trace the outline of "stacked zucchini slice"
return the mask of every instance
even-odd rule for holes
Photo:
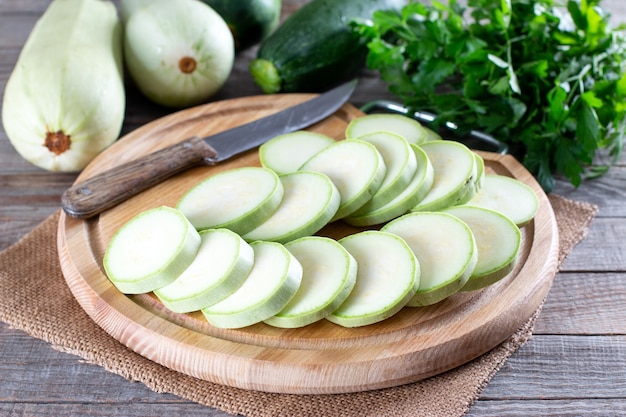
[[[211,325],[224,328],[239,328],[262,322],[272,326],[290,328],[305,326],[324,319],[345,327],[365,326],[384,320],[404,308],[433,305],[458,292],[478,290],[499,281],[514,270],[523,238],[519,229],[532,220],[538,209],[538,197],[530,187],[515,179],[486,173],[483,159],[463,144],[444,140],[408,116],[376,114],[354,119],[347,127],[345,140],[337,141],[322,134],[303,131],[278,136],[259,147],[260,167],[242,167],[221,172],[192,186],[173,207],[154,207],[134,217],[118,230],[107,247],[103,262],[108,278],[123,294],[154,293],[167,308],[177,313],[201,311]],[[358,227],[354,233],[336,240],[323,236],[324,228],[335,221]]]

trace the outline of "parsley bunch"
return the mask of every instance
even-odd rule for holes
[[[482,130],[520,149],[519,157],[548,193],[553,189],[555,175],[561,174],[578,187],[583,178],[604,173],[621,153],[626,120],[626,43],[622,28],[610,28],[609,15],[599,6],[600,0],[570,0],[560,6],[551,0],[468,0],[467,7],[450,0],[447,5],[433,0],[431,5],[414,2],[405,5],[401,13],[382,11],[375,13],[372,21],[354,23],[354,27],[368,45],[368,67],[379,72],[391,92],[410,109],[430,111],[438,115],[438,122],[451,121],[468,130]],[[599,149],[612,158],[606,165],[594,165]]]

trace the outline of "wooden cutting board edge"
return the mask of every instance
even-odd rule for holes
[[[488,299],[492,308],[487,309],[479,302],[480,307],[472,311],[472,304],[466,306],[468,317],[480,317],[478,321],[465,320],[462,328],[457,324],[451,323],[449,337],[426,336],[432,340],[426,344],[418,329],[408,329],[404,338],[385,341],[384,337],[360,345],[353,343],[345,348],[306,349],[297,344],[279,347],[242,343],[198,332],[146,311],[143,307],[117,291],[102,272],[101,261],[95,254],[103,252],[101,247],[93,248],[98,219],[83,221],[61,215],[58,232],[58,249],[64,276],[77,301],[96,323],[120,342],[145,357],[177,371],[209,381],[241,388],[284,393],[311,394],[352,392],[389,387],[415,381],[435,375],[465,363],[495,347],[521,327],[540,306],[548,291],[555,273],[558,247],[558,232],[549,201],[534,179],[511,156],[481,153],[489,164],[520,178],[534,188],[540,198],[541,209],[532,223],[527,226],[534,242],[515,278],[486,289],[482,300]],[[194,117],[218,107],[220,103],[208,105],[174,114],[144,126],[117,143],[111,155],[124,150],[128,142],[150,132],[154,127],[175,125],[175,119],[190,114]],[[285,106],[306,99],[308,95],[288,95],[279,102],[274,100],[270,107]],[[240,99],[247,106],[268,105],[266,96]],[[342,110],[342,117],[356,117],[362,113],[347,104]],[[232,111],[239,104],[237,98],[226,103],[224,112]],[[97,172],[103,162],[95,161],[96,169],[87,169],[85,176]],[[366,327],[351,330],[355,332],[368,332]],[[141,150],[147,152],[154,150],[154,145]],[[98,159],[106,162],[107,154]],[[119,158],[108,158],[119,163]]]

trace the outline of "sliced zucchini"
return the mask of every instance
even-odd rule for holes
[[[313,156],[301,166],[300,170],[321,172],[329,177],[339,190],[341,200],[339,208],[332,220],[340,219],[352,213],[369,201],[379,188],[383,181],[386,173],[386,168],[383,158],[374,145],[358,139],[347,139],[338,142],[322,150]]]
[[[482,187],[484,183],[485,169],[484,160],[478,154],[474,153],[473,155],[475,160],[474,170],[473,170],[471,182],[467,188],[465,193],[454,205],[460,205],[465,204],[471,200],[478,192]]]
[[[311,235],[318,231],[330,221],[336,213],[340,203],[340,195],[338,189],[328,177],[322,173],[310,171],[300,171],[279,176],[284,190],[282,202],[271,216],[256,228],[242,236],[248,241],[263,240],[285,243],[298,238]]]
[[[420,145],[426,153],[434,168],[434,181],[430,192],[411,211],[436,211],[459,203],[474,185],[474,181],[476,173],[476,160],[472,151],[464,145],[458,142],[444,140],[442,141],[430,141]]]
[[[302,266],[303,270],[302,280],[298,291],[284,309],[264,322],[275,327],[291,328],[302,327],[325,318],[339,307],[349,295],[355,285],[357,272],[357,263],[353,256],[335,240],[329,238],[316,236],[311,236],[298,239],[288,243],[284,246],[295,256]]]
[[[381,230],[398,235],[405,240],[416,256],[419,261],[422,271],[419,289],[413,298],[409,301],[408,306],[422,306],[434,304],[459,291],[468,281],[476,265],[478,257],[476,242],[470,227],[456,217],[442,212],[413,212],[402,216],[385,225]]]
[[[373,144],[380,153],[385,163],[386,169],[386,173],[382,184],[373,196],[366,204],[369,210],[373,210],[386,204],[400,194],[407,186],[411,182],[417,168],[417,163],[414,152],[411,147],[408,141],[401,136],[388,132],[376,132],[359,137],[360,140]]]
[[[222,228],[227,228],[241,235],[246,233],[255,228],[269,218],[277,208],[281,202],[284,192],[281,181],[276,173],[268,169],[260,167],[243,167],[224,171],[210,177],[191,188],[179,201],[177,207],[191,222],[197,229]]]
[[[336,324],[346,327],[353,327],[369,325],[383,320],[397,313],[414,296],[420,282],[420,265],[417,259],[405,241],[396,235],[379,231],[365,231],[342,238],[339,243],[347,249],[357,261],[358,267],[356,283],[352,291],[345,301],[330,315],[325,318]]]
[[[280,175],[297,171],[304,162],[323,149],[337,142],[330,137],[320,133],[301,130],[276,136],[259,147],[259,157],[262,165]]]
[[[107,246],[103,260],[103,264],[106,274],[110,280],[122,293],[131,294],[147,293],[171,283],[191,264],[200,246],[201,238],[193,226],[181,212],[173,208],[162,206],[139,213],[127,222],[116,232]]]
[[[167,308],[178,313],[183,313],[200,310],[222,300],[231,294],[244,282],[252,267],[254,260],[254,253],[252,248],[238,235],[227,229],[207,229],[200,232],[202,242],[194,261],[174,282],[153,292]]]
[[[478,256],[477,263],[467,283],[462,287],[461,291],[471,291],[483,288],[496,282],[508,275],[514,268],[518,257],[521,241],[521,234],[519,228],[507,217],[497,211],[474,206],[454,206],[443,211],[453,215],[467,224],[471,229],[477,244]]]
[[[520,181],[514,178],[500,175],[491,174],[487,174],[484,179],[484,183],[481,189],[467,204],[477,206],[493,209],[505,215],[521,228],[532,220],[538,211],[539,205],[538,197],[532,188]]]
[[[417,165],[417,169],[412,180],[402,192],[391,201],[383,206],[373,210],[369,210],[369,203],[367,203],[356,212],[343,219],[349,224],[356,226],[369,226],[377,224],[382,224],[406,213],[421,201],[428,192],[432,186],[434,177],[434,171],[432,165],[425,152],[417,145],[411,144],[411,147],[416,157]]]
[[[348,138],[356,138],[373,133],[383,131],[394,133],[404,137],[407,141],[418,145],[426,141],[428,136],[426,129],[416,120],[404,115],[387,113],[381,114],[371,114],[351,120],[346,128],[345,135]]]
[[[215,327],[226,328],[240,328],[261,322],[275,315],[285,307],[298,290],[302,277],[302,267],[295,257],[280,243],[258,241],[251,244],[254,251],[254,264],[250,273],[242,285],[231,295],[219,302],[201,310],[208,322]]]

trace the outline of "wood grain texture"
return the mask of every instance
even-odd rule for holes
[[[596,348],[611,349],[614,355],[624,357],[626,349],[620,339],[626,337],[624,330],[624,271],[606,272],[599,263],[585,266],[587,258],[598,258],[597,251],[605,251],[604,259],[620,258],[612,253],[617,245],[604,246],[600,238],[593,245],[581,243],[567,261],[583,267],[584,271],[561,272],[556,277],[536,326],[532,343],[543,343],[542,356],[521,352],[513,355],[512,359],[520,358],[512,372],[506,367],[496,375],[469,412],[468,416],[613,416],[626,415],[626,392],[615,394],[611,381],[622,376],[606,366],[604,355],[575,354],[591,335],[597,339]],[[74,356],[51,349],[49,345],[0,323],[0,416],[106,416],[144,417],[150,415],[177,415],[223,417],[228,414],[165,394],[154,393],[141,384],[130,382],[97,366],[81,362]],[[76,179],[74,174],[51,174],[28,164],[15,152],[0,127],[0,251],[15,242],[58,208],[61,194]],[[616,242],[624,237],[614,225],[626,219],[626,153],[617,167],[601,178],[586,182],[577,190],[562,180],[558,180],[554,193],[570,198],[597,204],[601,209],[589,232]],[[31,28],[51,0],[0,0],[0,95]],[[127,111],[123,129],[124,134],[171,112],[147,101],[129,84],[127,88]],[[231,78],[216,99],[222,99],[260,94],[247,73],[247,64],[255,52],[254,48],[239,55]],[[356,106],[377,98],[393,98],[373,72],[362,71],[360,84],[351,101]],[[601,5],[613,13],[613,22],[626,22],[626,3],[622,0],[603,0]],[[587,389],[576,390],[575,397],[564,398],[558,386],[568,377]],[[288,13],[307,0],[284,0],[284,10]],[[519,384],[528,384],[529,378],[541,389],[520,391]],[[562,376],[544,372],[544,368],[559,367]],[[600,376],[605,384],[586,383]],[[576,361],[561,362],[568,356],[576,356]],[[579,372],[581,364],[594,372]],[[515,392],[517,396],[511,399],[510,392]]]
[[[186,171],[155,186],[88,221],[74,219],[62,214],[59,224],[59,252],[65,277],[76,298],[90,316],[112,336],[143,356],[176,370],[199,378],[240,388],[273,392],[306,394],[351,392],[388,387],[419,380],[458,366],[490,350],[507,338],[529,318],[543,301],[556,271],[558,237],[554,215],[546,197],[530,174],[512,156],[482,153],[489,172],[515,177],[531,186],[539,196],[540,208],[534,220],[522,230],[523,242],[517,267],[507,278],[484,290],[457,294],[436,305],[417,309],[406,308],[388,320],[362,328],[347,329],[324,320],[300,329],[278,329],[262,323],[242,329],[233,330],[212,328],[199,313],[182,315],[169,312],[153,297],[147,295],[127,297],[117,291],[102,272],[101,262],[106,246],[119,227],[141,211],[162,205],[173,206],[186,191],[209,176],[238,167],[260,165],[256,149],[212,167],[201,167]],[[202,136],[232,127],[305,100],[309,95],[277,95],[271,102],[260,96],[218,102],[177,113],[155,121],[128,135],[104,152],[82,172],[79,181],[155,150],[176,144],[193,135]],[[349,120],[364,115],[351,105],[346,105],[330,117],[309,129],[341,140]],[[336,221],[321,230],[320,234],[337,239],[361,230]]]

